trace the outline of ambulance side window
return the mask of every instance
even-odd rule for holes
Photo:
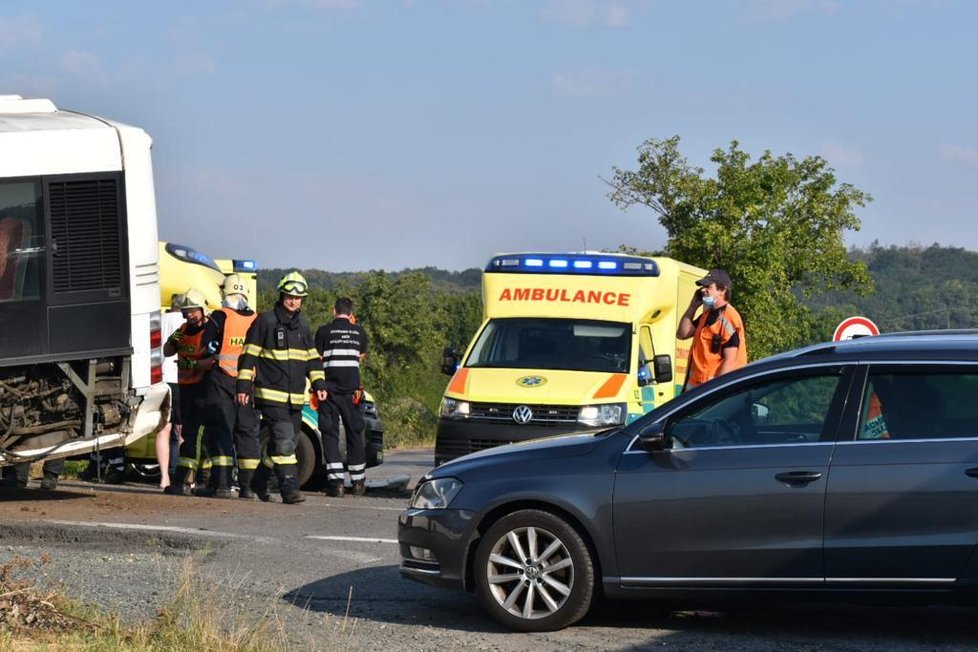
[[[652,342],[651,329],[647,326],[642,326],[640,330],[639,347],[639,363],[648,363],[653,359],[654,353]]]

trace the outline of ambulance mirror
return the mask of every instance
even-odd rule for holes
[[[654,356],[652,361],[654,378],[656,383],[667,383],[673,380],[671,356],[667,354],[660,354]]]
[[[458,351],[452,347],[446,347],[443,352],[443,356],[441,369],[444,374],[449,375],[453,375],[459,366],[460,357]]]

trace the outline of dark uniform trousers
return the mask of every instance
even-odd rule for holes
[[[365,425],[360,406],[353,403],[354,394],[337,393],[330,391],[326,401],[319,403],[319,427],[323,435],[327,464],[327,482],[333,484],[342,484],[344,475],[344,466],[339,443],[339,423],[342,418],[346,434],[346,469],[349,473],[351,482],[362,482],[365,478],[366,459],[364,435]]]
[[[301,430],[302,414],[301,407],[288,405],[259,402],[258,407],[262,422],[268,426],[269,438],[262,462],[255,473],[253,485],[265,489],[268,478],[273,468],[279,485],[279,489],[283,496],[290,491],[297,491],[299,487],[297,469],[297,459],[295,453],[299,434]]]
[[[183,482],[190,470],[195,470],[201,467],[201,458],[206,456],[202,450],[202,434],[204,418],[206,408],[205,399],[205,385],[203,381],[197,383],[180,385],[180,403],[183,441],[180,445],[176,480]]]
[[[206,446],[213,467],[229,469],[234,466],[235,460],[240,471],[251,471],[245,475],[250,477],[259,464],[260,456],[258,415],[252,401],[244,406],[237,404],[235,393],[235,379],[215,369],[208,380],[208,406],[205,424],[205,434]]]

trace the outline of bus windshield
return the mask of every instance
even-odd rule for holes
[[[466,367],[482,367],[544,369],[603,372],[627,372],[630,357],[631,329],[628,323],[560,318],[501,318],[490,320],[479,336],[466,363]]]

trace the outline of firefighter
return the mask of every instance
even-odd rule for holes
[[[235,400],[239,356],[243,352],[246,334],[258,315],[248,306],[247,283],[239,274],[230,274],[221,285],[223,308],[212,312],[208,320],[212,335],[207,349],[214,359],[214,366],[205,379],[205,398],[207,406],[204,427],[208,454],[212,465],[208,485],[194,489],[195,496],[229,498],[233,496],[231,489],[231,473],[237,452],[238,477],[240,488],[239,497],[251,500],[255,497],[249,485],[260,458],[258,417],[252,404],[241,405]]]
[[[319,428],[324,437],[327,475],[326,494],[332,497],[341,497],[344,493],[344,464],[339,445],[339,422],[342,417],[346,435],[346,469],[349,474],[353,495],[363,495],[365,491],[365,465],[364,422],[359,404],[362,397],[360,364],[367,354],[367,337],[365,331],[356,321],[353,315],[353,301],[348,298],[338,298],[334,305],[334,320],[317,330],[315,338],[317,350],[321,356],[326,377],[327,400],[319,402]]]
[[[208,354],[208,320],[205,309],[207,299],[200,290],[192,288],[179,297],[177,301],[186,322],[172,334],[165,344],[163,350],[165,356],[177,355],[183,441],[180,445],[178,462],[170,485],[164,489],[165,493],[173,495],[187,495],[186,481],[190,472],[200,469],[202,423],[205,405],[204,382],[205,374],[215,362]]]
[[[306,399],[306,382],[308,378],[319,400],[326,400],[324,376],[308,325],[300,313],[303,298],[307,296],[308,285],[301,274],[296,271],[285,275],[278,284],[279,299],[273,309],[258,316],[248,331],[244,351],[239,361],[236,388],[239,405],[248,405],[253,391],[255,405],[269,429],[269,441],[261,463],[253,476],[251,487],[262,501],[270,500],[267,481],[273,467],[283,502],[289,504],[301,503],[305,498],[299,490],[295,450],[301,426],[301,412]]]

